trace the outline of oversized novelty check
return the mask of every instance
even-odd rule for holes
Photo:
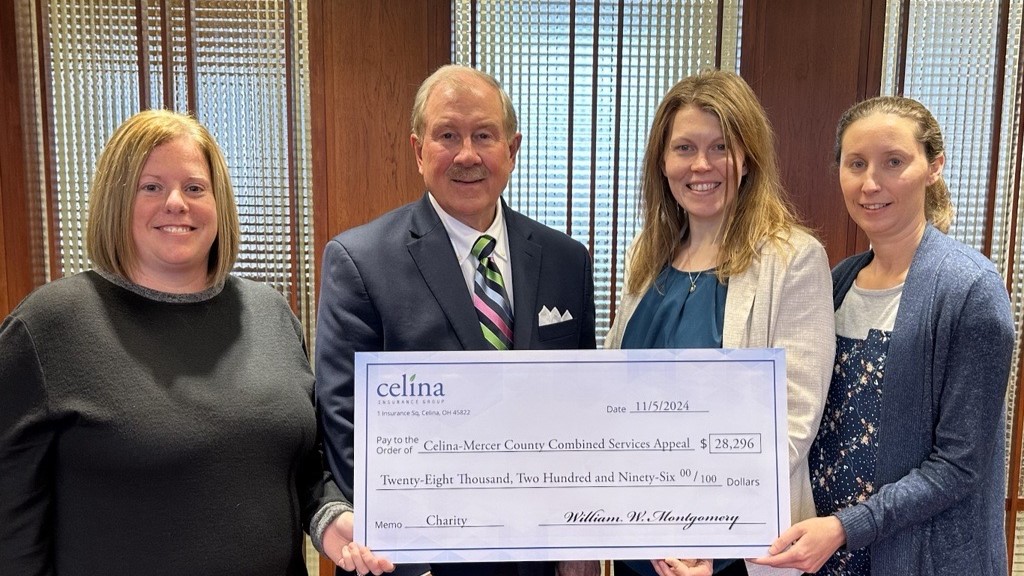
[[[782,349],[751,350],[656,350],[370,353],[356,353],[355,464],[356,539],[396,562],[437,562],[684,557],[744,558],[762,555],[790,521],[785,362]]]

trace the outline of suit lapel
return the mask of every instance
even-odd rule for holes
[[[502,199],[502,204],[508,237],[513,281],[514,318],[513,337],[513,348],[519,350],[531,349],[533,332],[537,322],[537,298],[542,256],[542,247],[531,240],[529,231],[524,229],[520,225],[521,216],[508,208]]]
[[[407,246],[427,286],[451,325],[463,348],[467,350],[487,349],[488,345],[483,337],[472,301],[465,284],[461,270],[453,251],[450,238],[425,194],[413,214],[410,230],[411,239]]]

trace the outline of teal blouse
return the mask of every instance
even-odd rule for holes
[[[727,286],[719,282],[712,269],[694,274],[680,271],[669,265],[664,268],[638,304],[624,331],[621,348],[628,349],[699,348],[722,348],[724,313],[727,294]]]
[[[664,268],[638,304],[626,327],[621,344],[622,349],[705,348],[722,348],[724,313],[727,294],[727,286],[719,282],[712,269],[701,271],[697,274],[679,271],[670,265]],[[657,576],[649,560],[628,560],[624,563],[641,576]],[[718,572],[736,560],[714,560],[714,571]]]

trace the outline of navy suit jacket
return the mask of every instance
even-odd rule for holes
[[[323,260],[316,340],[316,394],[329,464],[343,493],[351,500],[353,491],[353,464],[354,352],[364,351],[492,350],[483,336],[466,282],[444,226],[425,193],[421,199],[390,212],[367,224],[339,234],[327,244]],[[578,241],[511,210],[502,200],[510,254],[514,296],[514,349],[593,349],[595,345],[595,314],[591,257]],[[493,565],[448,565],[433,565],[433,575],[468,574],[486,576],[498,569]],[[543,306],[570,312],[572,320],[538,327],[538,314]],[[517,566],[520,576],[554,574],[550,563],[522,563]],[[396,573],[420,575],[427,568],[423,566],[403,566]]]

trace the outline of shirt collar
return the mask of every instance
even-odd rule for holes
[[[461,262],[467,258],[472,258],[471,252],[473,245],[482,234],[486,234],[496,239],[493,256],[503,261],[508,261],[508,253],[503,212],[500,200],[496,202],[495,217],[487,230],[481,232],[463,223],[444,211],[432,194],[428,192],[428,197],[446,230],[448,234],[455,252]]]

